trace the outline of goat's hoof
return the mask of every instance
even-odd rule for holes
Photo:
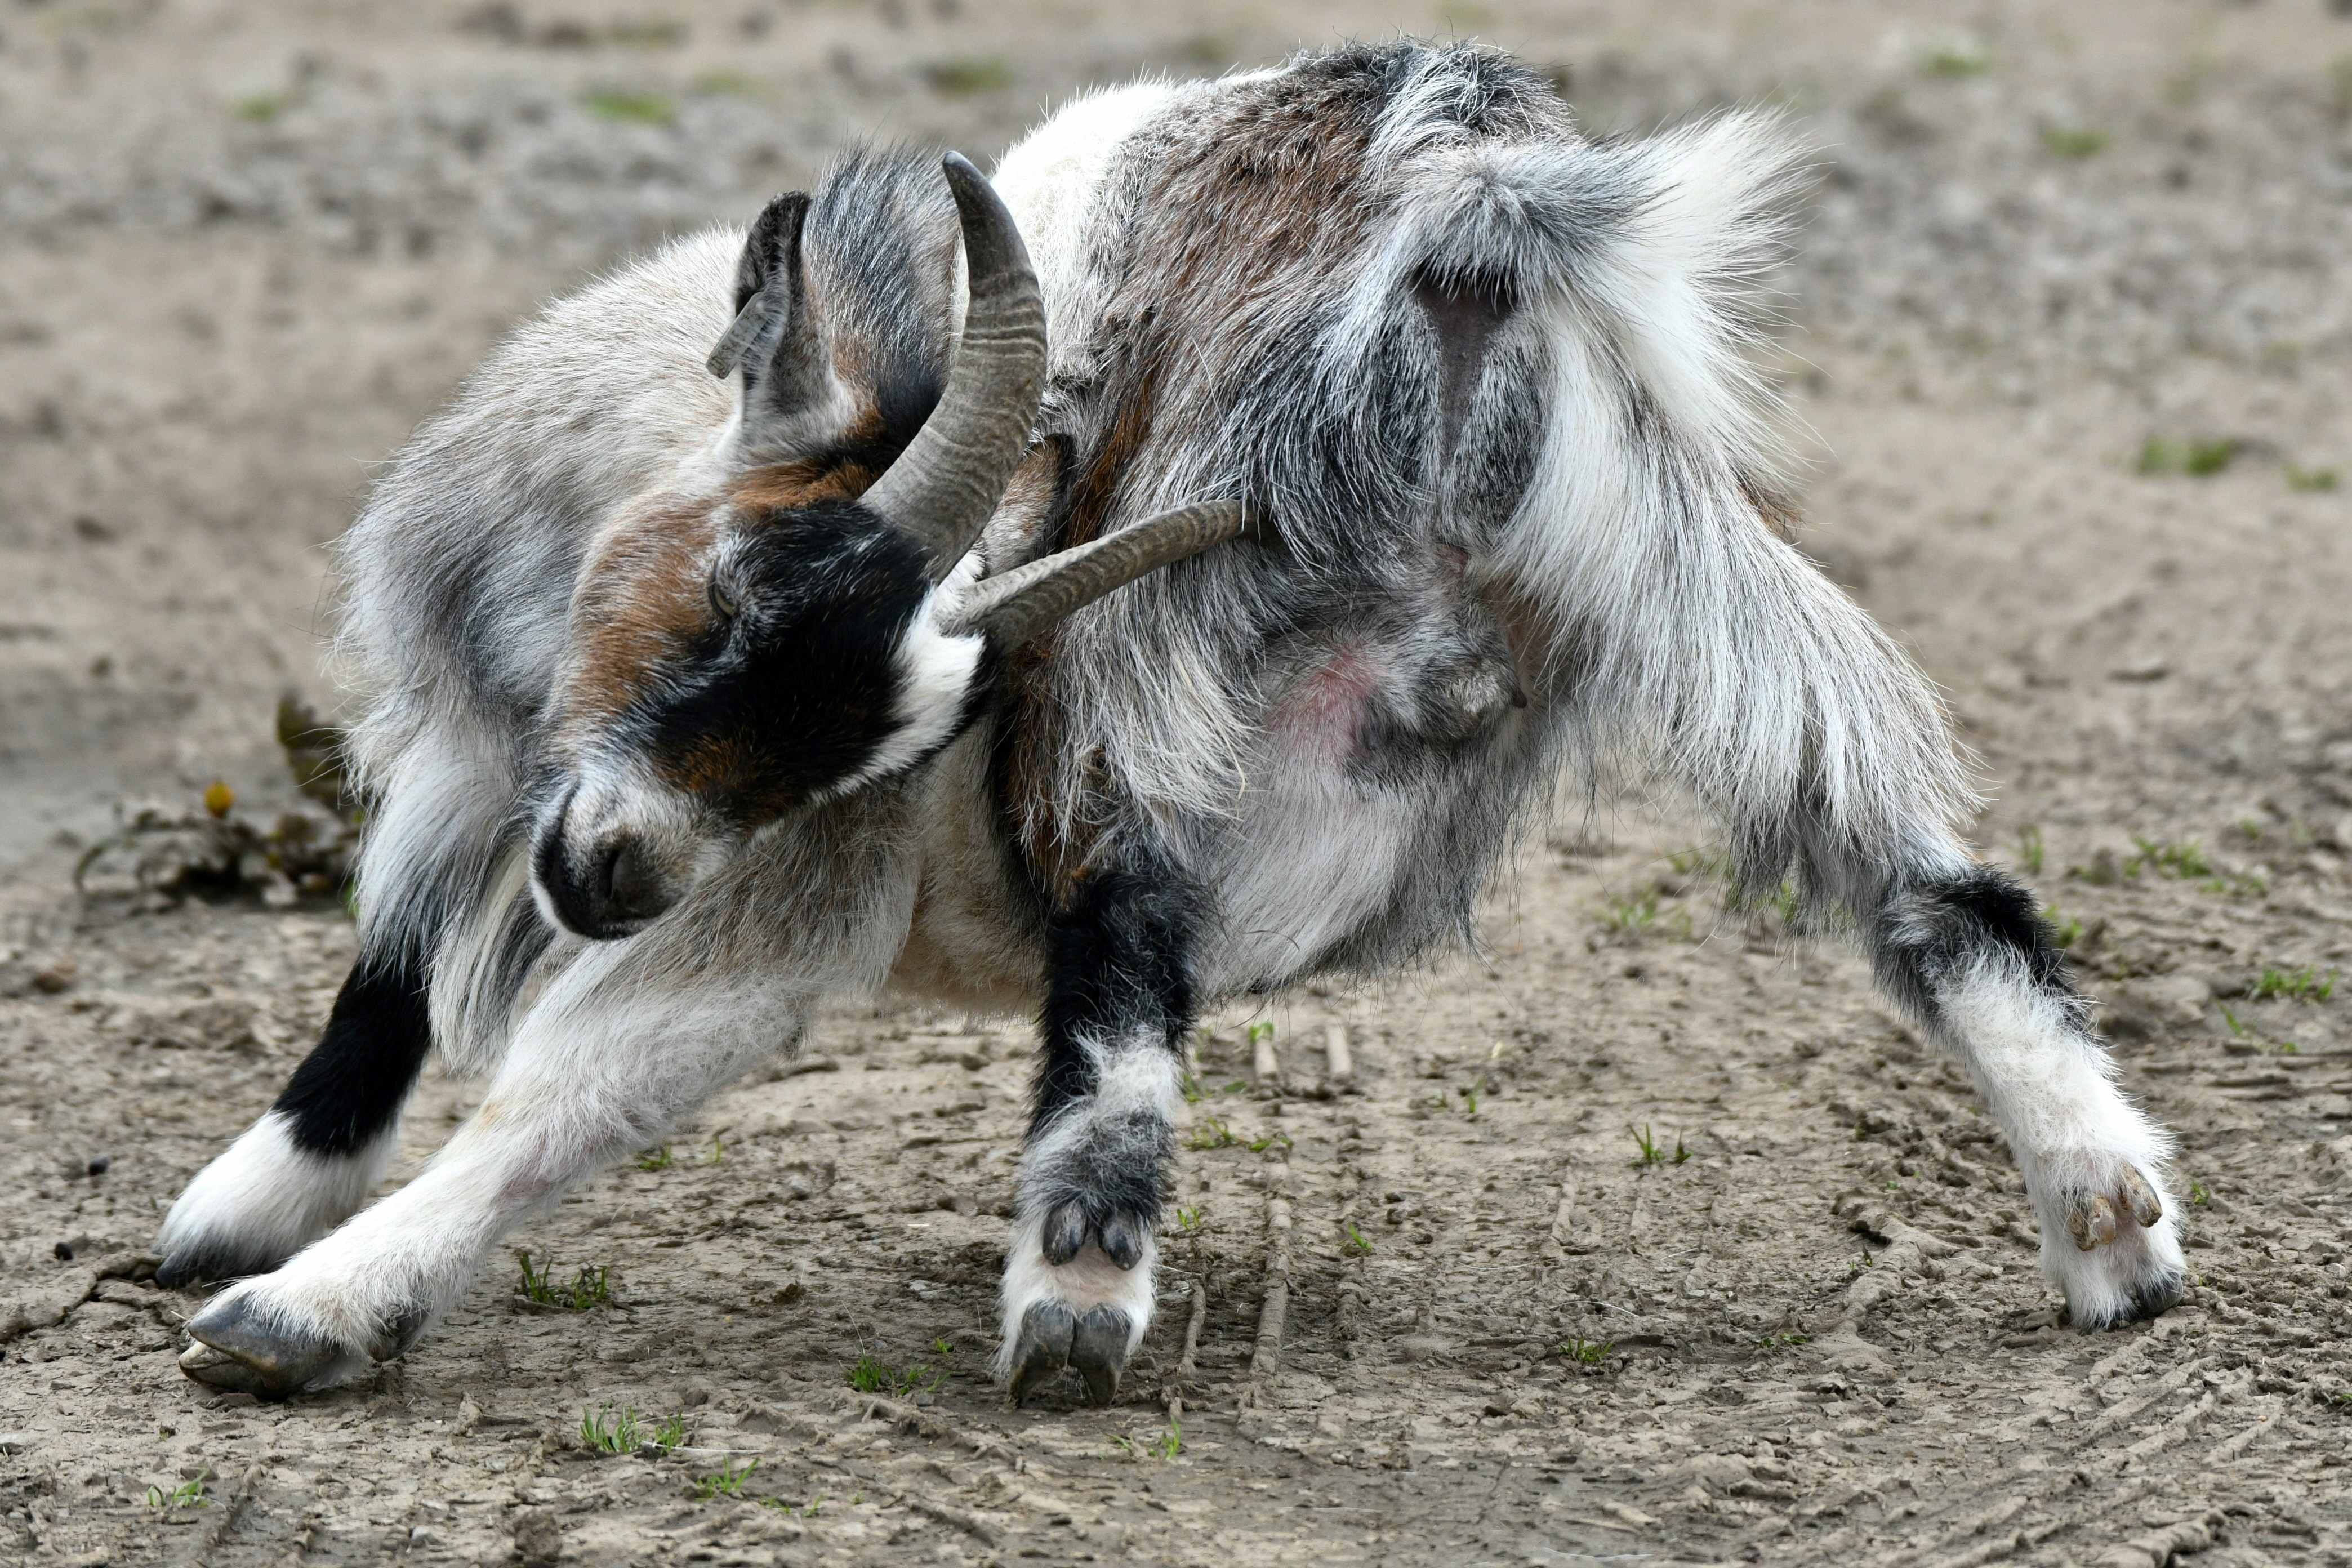
[[[2066,1296],[2069,1320],[2080,1329],[2097,1330],[2155,1318],[2184,1300],[2188,1279],[2176,1223],[2156,1182],[2126,1160],[2115,1160],[2107,1169],[2059,1198],[2055,1218],[2071,1242],[2049,1243],[2057,1233],[2046,1216],[2043,1264]]]
[[[325,1338],[268,1326],[247,1293],[235,1291],[216,1299],[185,1326],[191,1342],[179,1358],[179,1368],[191,1379],[226,1392],[248,1393],[264,1399],[278,1400],[339,1382],[366,1360]]]
[[[1128,1358],[1130,1325],[1125,1314],[1114,1307],[1099,1306],[1090,1310],[1077,1321],[1068,1358],[1070,1367],[1081,1373],[1089,1403],[1098,1406],[1109,1405],[1116,1396]]]
[[[1016,1405],[1066,1369],[1079,1373],[1090,1405],[1108,1405],[1116,1396],[1128,1359],[1130,1327],[1127,1315],[1114,1307],[1099,1306],[1079,1315],[1059,1301],[1037,1301],[1024,1312],[1011,1358],[1011,1394]]]
[[[1010,1393],[1016,1405],[1024,1401],[1028,1394],[1066,1369],[1076,1330],[1077,1318],[1068,1307],[1057,1301],[1043,1300],[1033,1303],[1023,1316],[1011,1358]]]
[[[235,1247],[215,1240],[167,1247],[154,1277],[159,1288],[173,1289],[268,1273],[278,1268],[286,1259],[286,1253],[260,1247]]]

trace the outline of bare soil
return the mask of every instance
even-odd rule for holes
[[[2345,1250],[2352,1150],[2352,20],[2324,0],[1457,5],[730,3],[708,8],[24,0],[0,15],[0,1562],[65,1563],[2352,1563],[2352,1315]],[[607,1299],[579,1312],[530,1301],[495,1268],[436,1337],[370,1384],[290,1406],[214,1394],[173,1369],[187,1295],[155,1290],[139,1255],[178,1187],[265,1104],[321,1024],[353,938],[333,899],[75,897],[68,873],[126,799],[188,810],[216,778],[263,816],[292,798],[269,719],[282,689],[330,697],[313,635],[323,560],[369,470],[534,301],[666,231],[751,211],[859,132],[996,150],[1081,83],[1276,59],[1297,44],[1395,29],[1474,31],[1559,68],[1593,125],[1634,129],[1736,99],[1787,101],[1824,143],[1822,193],[1790,289],[1789,375],[1817,443],[1807,542],[1942,680],[2000,795],[1979,836],[2058,905],[2130,1087],[2180,1133],[2194,1291],[2159,1322],[2091,1338],[2063,1327],[2008,1152],[1953,1068],[1875,1004],[1853,957],[1718,907],[1690,824],[1643,801],[1574,801],[1493,901],[1486,952],[1378,988],[1304,992],[1205,1031],[1160,1319],[1118,1406],[1007,1408],[984,1374],[1029,1049],[1026,1026],[879,1005],[841,1010],[798,1063],[728,1094],[655,1168],[610,1172],[513,1241],[562,1282],[602,1268]],[[683,1443],[618,1458],[583,1447],[583,1412],[682,1417]],[[474,1089],[429,1076],[397,1181],[455,1125]],[[1339,1025],[1353,1050],[1354,1092],[1329,1092],[1324,1039]],[[1272,1024],[1279,1082],[1258,1080],[1249,1028]]]

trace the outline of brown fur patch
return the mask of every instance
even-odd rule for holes
[[[719,501],[703,498],[657,506],[612,532],[585,568],[573,604],[572,626],[578,655],[565,704],[567,723],[591,726],[624,713],[642,689],[646,671],[708,631],[713,616],[703,564],[718,537]]]

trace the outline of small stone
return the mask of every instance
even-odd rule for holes
[[[427,1547],[438,1544],[441,1539],[440,1532],[429,1526],[420,1525],[412,1528],[409,1536],[411,1547]]]
[[[100,1155],[87,1161],[87,1174],[92,1177],[101,1176],[107,1173],[110,1167],[110,1157]]]
[[[29,979],[34,989],[46,994],[58,994],[70,988],[78,977],[78,965],[71,957],[59,957],[47,965],[34,971]]]
[[[57,1260],[63,1262],[71,1262],[75,1257],[74,1249],[70,1243],[64,1241],[58,1241],[54,1245],[53,1254]]]
[[[0,1432],[0,1455],[15,1455],[24,1453],[32,1446],[33,1436],[29,1431]]]

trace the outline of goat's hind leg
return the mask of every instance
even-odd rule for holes
[[[2174,1200],[2160,1186],[2172,1141],[2116,1087],[2113,1064],[2087,1025],[2087,1006],[2068,980],[2063,962],[2026,889],[1996,869],[1979,866],[1897,886],[1864,932],[1884,984],[1962,1060],[2007,1136],[2039,1216],[2042,1271],[2063,1290],[2073,1324],[2087,1331],[2154,1317],[2181,1300],[2186,1278]]]
[[[277,1398],[331,1386],[403,1352],[460,1297],[499,1236],[594,1168],[648,1143],[755,1059],[796,1037],[806,1012],[805,997],[758,980],[671,973],[636,941],[588,950],[563,971],[523,1022],[480,1108],[416,1179],[269,1273],[230,1287],[190,1321],[183,1370],[206,1384]]]
[[[1017,1214],[1003,1285],[1003,1340],[997,1369],[1018,1401],[1069,1369],[1078,1372],[1092,1403],[1108,1404],[1153,1315],[1159,1226],[1181,1078],[1181,1037],[1193,1017],[1188,965],[1201,903],[1175,870],[1155,860],[1143,868],[1096,871],[1052,923],[1048,993],[1032,1126],[1020,1170]]]
[[[167,1287],[268,1271],[356,1212],[394,1153],[400,1114],[431,1046],[424,978],[414,961],[398,952],[389,955],[362,955],[344,981],[319,1043],[299,1065],[270,1110],[194,1179],[173,1204],[160,1230],[158,1282]]]

